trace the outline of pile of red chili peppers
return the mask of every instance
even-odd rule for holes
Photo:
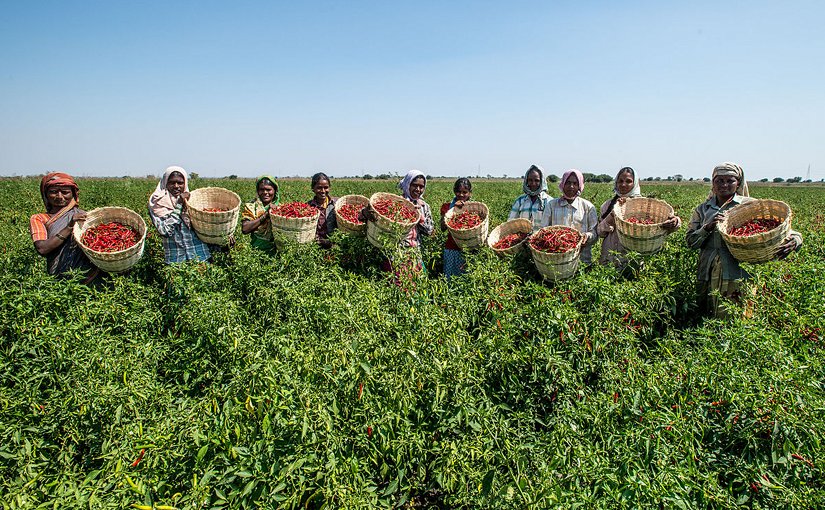
[[[498,249],[506,249],[516,245],[523,241],[530,233],[524,232],[520,232],[518,233],[510,234],[501,238],[495,243],[493,244],[493,248]]]
[[[341,206],[338,210],[339,214],[346,220],[352,223],[357,224],[364,224],[358,217],[360,213],[365,207],[360,205],[349,203]]]
[[[450,228],[460,230],[470,229],[475,227],[482,223],[482,217],[474,212],[467,211],[454,215],[447,223]]]
[[[290,218],[302,218],[311,217],[317,214],[317,209],[305,203],[296,201],[278,205],[270,208],[270,212],[272,215]]]
[[[220,212],[224,212],[228,211],[226,209],[216,208],[205,208],[201,210],[204,212],[210,212],[215,213]]]
[[[631,217],[627,219],[627,223],[638,224],[651,225],[656,223],[652,218],[648,217],[642,218],[635,217]]]
[[[579,232],[571,228],[565,227],[558,229],[553,229],[541,230],[535,233],[529,241],[532,247],[538,251],[552,253],[563,253],[575,248],[579,242],[581,236]]]
[[[767,218],[757,218],[749,221],[740,226],[730,230],[729,235],[737,237],[745,237],[754,235],[772,230],[782,224],[779,220]]]
[[[410,223],[419,219],[419,215],[412,204],[407,204],[399,201],[395,201],[388,199],[379,199],[372,205],[376,212],[392,221],[402,223]]]
[[[116,222],[109,222],[100,224],[85,231],[81,238],[81,243],[93,251],[105,253],[115,252],[127,249],[135,245],[138,240],[138,235],[136,231],[133,227]]]

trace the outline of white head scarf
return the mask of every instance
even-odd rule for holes
[[[738,184],[736,191],[739,196],[749,197],[749,191],[742,167],[732,162],[725,162],[716,166],[713,170],[711,180],[715,179],[716,176],[731,176],[736,177]],[[710,192],[709,198],[713,198],[713,191]]]
[[[416,169],[408,170],[408,173],[404,177],[399,183],[398,186],[401,191],[405,199],[411,200],[409,188],[413,180],[420,177],[424,178],[426,186],[426,177],[421,171]],[[423,191],[421,196],[423,197]]]
[[[524,176],[522,189],[525,194],[532,197],[537,197],[543,192],[547,192],[548,189],[543,168],[537,165],[531,165],[525,173]],[[528,187],[528,175],[534,171],[538,172],[540,177],[540,185],[538,190],[533,190]]]
[[[638,178],[634,169],[630,167],[623,167],[619,171],[614,179],[614,194],[618,197],[626,197],[628,198],[641,196],[640,189],[640,183]],[[628,171],[632,174],[633,180],[633,186],[631,190],[627,193],[623,195],[619,192],[618,187],[618,180],[624,172]]]
[[[149,208],[156,217],[164,217],[175,210],[176,203],[176,199],[174,199],[166,188],[169,177],[172,173],[177,172],[183,176],[184,182],[184,192],[189,192],[188,182],[189,180],[187,172],[182,168],[178,166],[169,166],[162,176],[155,190],[149,198]]]

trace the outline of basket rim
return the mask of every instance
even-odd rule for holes
[[[314,212],[312,216],[307,216],[295,218],[273,213],[273,209],[271,206],[268,210],[268,215],[291,220],[308,220],[313,218],[317,219],[320,214],[320,212],[316,207],[309,206],[313,208]],[[292,201],[279,204],[275,207],[292,203],[298,203],[306,205],[310,205],[303,202],[296,200]]]
[[[651,201],[666,206],[669,212],[669,216],[675,215],[675,210],[669,203],[663,200],[651,197],[638,196],[638,197],[628,197],[623,204],[617,203],[614,208],[615,213],[613,218],[617,221],[625,225],[633,225],[633,227],[648,228],[659,228],[666,220],[659,222],[650,224],[638,223],[634,223],[627,221],[624,217],[626,206],[632,201]]]
[[[444,215],[445,224],[450,231],[463,232],[474,230],[482,226],[486,222],[489,226],[489,208],[483,202],[477,201],[473,201],[471,202],[466,202],[464,206],[468,206],[471,204],[479,204],[474,207],[481,207],[481,209],[484,213],[482,216],[482,222],[475,226],[466,228],[455,228],[450,226],[448,222],[452,217],[456,215],[455,211],[455,207],[450,208]],[[462,211],[462,213],[467,212],[474,212],[476,211]]]
[[[402,196],[396,194],[384,192],[376,192],[370,197],[369,202],[370,208],[381,218],[389,222],[404,226],[405,227],[411,227],[417,224],[419,220],[413,220],[409,222],[403,222],[394,220],[378,212],[373,205],[373,201],[383,198],[389,198],[392,200],[401,202],[409,205],[405,205],[405,207],[409,208],[411,207],[417,211],[414,204]]]
[[[542,228],[533,233],[527,238],[530,249],[538,253],[554,255],[561,255],[566,254],[581,247],[584,237],[582,233],[572,227],[557,225],[551,225]],[[571,230],[579,234],[579,240],[575,246],[562,252],[550,252],[539,250],[533,247],[529,240],[539,233],[546,230],[560,230],[563,229]]]
[[[214,186],[206,186],[208,187],[197,188],[190,191],[190,200],[187,200],[187,207],[193,209],[199,213],[208,214],[220,214],[232,212],[236,209],[239,209],[241,204],[243,203],[239,195],[233,191],[225,188]],[[215,212],[213,211],[206,211],[201,208],[191,205],[190,202],[192,193],[207,191],[218,190],[231,194],[239,203],[231,209],[224,211]]]
[[[119,206],[103,206],[87,212],[87,217],[93,213],[100,212],[107,210],[113,210],[124,211],[130,213],[140,220],[143,227],[143,232],[139,239],[131,246],[122,250],[107,252],[103,252],[95,250],[82,243],[81,239],[83,235],[89,227],[86,226],[88,219],[83,221],[83,225],[75,224],[78,228],[76,231],[73,227],[73,235],[77,243],[86,251],[107,256],[119,254],[132,250],[136,247],[144,243],[148,232],[146,223],[142,216],[133,210]],[[94,227],[100,224],[104,222],[97,222]]]

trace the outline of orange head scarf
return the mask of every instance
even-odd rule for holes
[[[72,188],[73,200],[75,202],[72,206],[76,205],[78,198],[78,192],[79,188],[73,178],[68,174],[60,172],[52,172],[47,174],[41,179],[40,188],[41,196],[45,207],[48,211],[48,203],[46,194],[49,188],[55,186],[66,186]]]

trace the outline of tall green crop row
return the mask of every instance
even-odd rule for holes
[[[753,267],[754,316],[721,322],[696,316],[693,280],[697,256],[684,246],[684,229],[669,239],[662,253],[648,260],[637,278],[625,279],[610,268],[596,267],[560,284],[543,284],[525,259],[501,260],[486,251],[468,255],[469,273],[449,284],[439,276],[443,232],[424,246],[428,276],[413,285],[395,286],[376,270],[378,252],[363,240],[337,235],[332,253],[309,247],[286,250],[271,258],[251,250],[246,240],[208,265],[164,266],[158,236],[150,236],[145,257],[132,272],[91,288],[47,277],[27,235],[28,216],[40,209],[36,180],[1,180],[0,283],[0,504],[5,508],[125,508],[132,504],[187,508],[391,508],[705,507],[816,508],[825,504],[822,449],[825,399],[822,334],[825,306],[821,188],[755,188],[754,194],[789,201],[806,246],[788,261]],[[135,179],[81,181],[83,206],[124,205],[143,214],[153,181]],[[477,182],[473,195],[490,206],[494,226],[505,219],[518,183]],[[669,202],[685,220],[708,191],[698,184],[643,187]],[[335,194],[392,191],[388,182],[333,181]],[[450,197],[451,182],[433,182],[424,195],[434,210]],[[307,181],[283,181],[281,199],[309,198]],[[221,185],[250,198],[252,183],[241,179],[194,184]],[[610,195],[609,186],[588,187],[585,195],[598,205]]]

